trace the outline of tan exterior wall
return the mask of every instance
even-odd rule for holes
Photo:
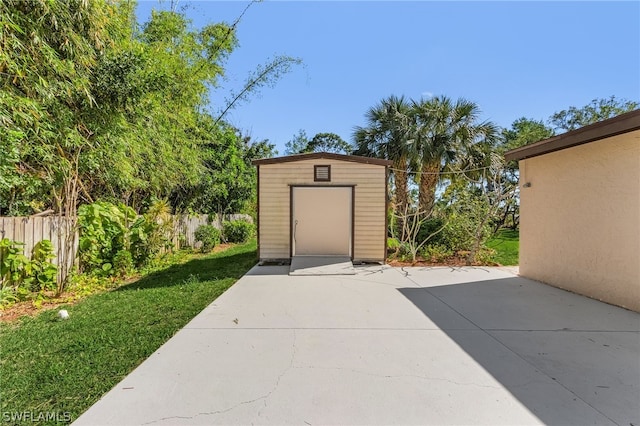
[[[521,214],[520,233],[520,275],[629,309],[640,311],[640,130],[620,135],[520,161]],[[529,182],[531,187],[522,187]]]
[[[385,197],[386,171],[384,166],[326,159],[312,159],[274,164],[263,164],[259,166],[259,258],[264,259],[273,259],[288,258],[290,254],[290,185],[355,185],[354,222],[354,260],[362,260],[381,261],[385,259],[386,240],[385,217]],[[314,182],[314,165],[331,165],[331,182]]]

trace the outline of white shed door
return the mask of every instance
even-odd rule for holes
[[[294,256],[307,255],[332,255],[351,256],[352,220],[352,187],[292,187],[292,240]]]

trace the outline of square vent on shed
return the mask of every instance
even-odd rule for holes
[[[319,182],[330,182],[331,180],[331,166],[329,165],[315,165],[314,168],[314,181]]]

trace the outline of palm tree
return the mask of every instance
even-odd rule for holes
[[[499,131],[492,122],[477,122],[480,111],[475,103],[461,98],[455,101],[445,96],[441,96],[417,102],[413,100],[412,111],[414,115],[416,148],[420,157],[421,167],[419,179],[419,209],[425,215],[429,215],[434,206],[436,189],[440,179],[441,172],[445,169],[464,153],[470,151],[476,143],[494,139]]]
[[[355,154],[359,155],[379,157],[393,161],[391,173],[395,190],[395,211],[404,212],[408,203],[408,179],[409,169],[414,156],[412,135],[413,131],[411,111],[411,104],[403,97],[392,96],[384,99],[377,105],[369,109],[365,115],[367,123],[365,127],[355,127],[353,136],[356,146]]]

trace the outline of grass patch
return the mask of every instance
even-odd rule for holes
[[[492,260],[502,265],[506,266],[519,265],[519,230],[502,229],[486,243],[486,246],[496,251],[496,253],[492,256]]]
[[[209,256],[195,256],[192,260],[150,274],[137,281],[112,291],[90,296],[75,305],[61,306],[69,311],[70,318],[65,321],[56,319],[57,310],[47,311],[33,318],[26,318],[14,323],[0,324],[0,411],[3,422],[18,424],[22,422],[8,419],[6,414],[29,412],[35,417],[40,413],[58,413],[58,420],[75,419],[150,355],[198,313],[227,289],[256,263],[256,242],[252,241]],[[40,424],[58,424],[55,418]],[[32,420],[26,418],[23,424],[32,424]]]

